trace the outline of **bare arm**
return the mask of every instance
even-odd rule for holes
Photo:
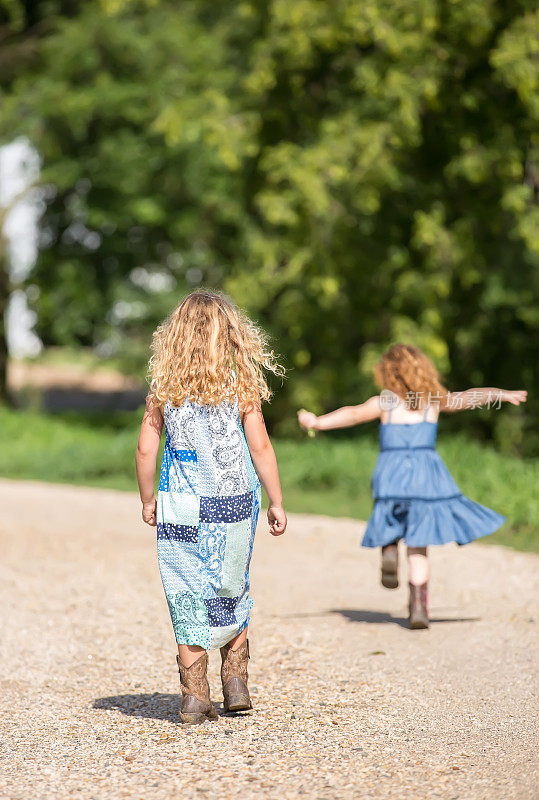
[[[310,412],[303,410],[298,413],[298,420],[300,425],[307,430],[327,430],[348,427],[379,419],[381,414],[379,396],[374,396],[360,405],[343,407],[324,415],[318,416]]]
[[[458,392],[449,392],[442,400],[440,404],[440,411],[449,413],[477,408],[488,404],[495,406],[502,402],[507,402],[517,406],[527,400],[527,390],[505,390],[493,387],[482,387],[480,388],[472,388]]]
[[[287,522],[285,513],[282,504],[282,495],[276,457],[268,435],[260,406],[253,407],[244,413],[242,421],[248,446],[256,471],[269,498],[268,520],[270,525],[270,532],[274,535],[281,535],[285,531]]]
[[[156,501],[154,491],[155,484],[156,464],[163,424],[163,418],[161,410],[147,403],[142,422],[136,452],[136,472],[140,495],[143,506],[142,515],[143,521],[152,526],[156,526]]]

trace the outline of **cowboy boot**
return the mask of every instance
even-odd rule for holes
[[[223,704],[225,712],[247,710],[252,708],[248,687],[248,673],[249,647],[248,640],[246,640],[235,650],[228,644],[220,649],[222,659],[221,676],[223,691]]]
[[[420,585],[409,584],[409,589],[410,593],[409,600],[409,620],[411,629],[425,629],[429,627],[429,621],[427,603],[428,583],[426,582]]]
[[[392,589],[397,588],[399,584],[398,575],[398,544],[395,542],[382,547],[381,572],[381,583],[386,588]]]
[[[177,660],[180,676],[182,695],[182,701],[180,713],[181,722],[187,724],[196,724],[204,722],[206,719],[215,720],[218,715],[210,700],[210,691],[207,677],[208,655],[205,651],[195,662],[186,668],[178,655]]]

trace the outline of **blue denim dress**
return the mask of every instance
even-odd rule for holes
[[[456,542],[461,545],[492,533],[504,523],[505,518],[496,512],[466,497],[461,491],[436,450],[437,423],[424,420],[418,423],[408,424],[386,422],[380,425],[380,451],[372,478],[374,505],[362,543],[363,547],[379,547],[401,538],[412,548]]]

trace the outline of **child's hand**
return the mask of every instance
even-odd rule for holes
[[[142,504],[142,518],[145,523],[151,526],[156,526],[156,501],[155,496],[152,500]]]
[[[267,516],[270,527],[270,532],[273,536],[277,536],[281,535],[285,532],[287,524],[287,519],[282,505],[274,505],[269,507]]]
[[[504,390],[502,396],[503,401],[505,401],[517,406],[527,401],[527,390],[518,390],[512,391]]]
[[[298,413],[298,421],[301,427],[308,431],[315,430],[317,425],[317,417],[314,413],[306,411],[305,409],[301,409]]]

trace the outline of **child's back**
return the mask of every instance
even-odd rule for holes
[[[365,547],[383,547],[402,537],[409,547],[421,547],[453,541],[464,544],[496,530],[505,521],[501,515],[463,496],[436,449],[437,423],[437,410],[428,406],[423,413],[409,411],[400,400],[395,408],[382,413],[382,421],[379,428],[380,450],[372,480],[374,506],[363,541]]]
[[[242,495],[258,488],[260,484],[254,469],[242,426],[240,413],[237,401],[221,403],[215,406],[204,406],[186,401],[181,406],[165,405],[163,412],[166,438],[160,489],[164,491],[183,491],[205,497]]]

